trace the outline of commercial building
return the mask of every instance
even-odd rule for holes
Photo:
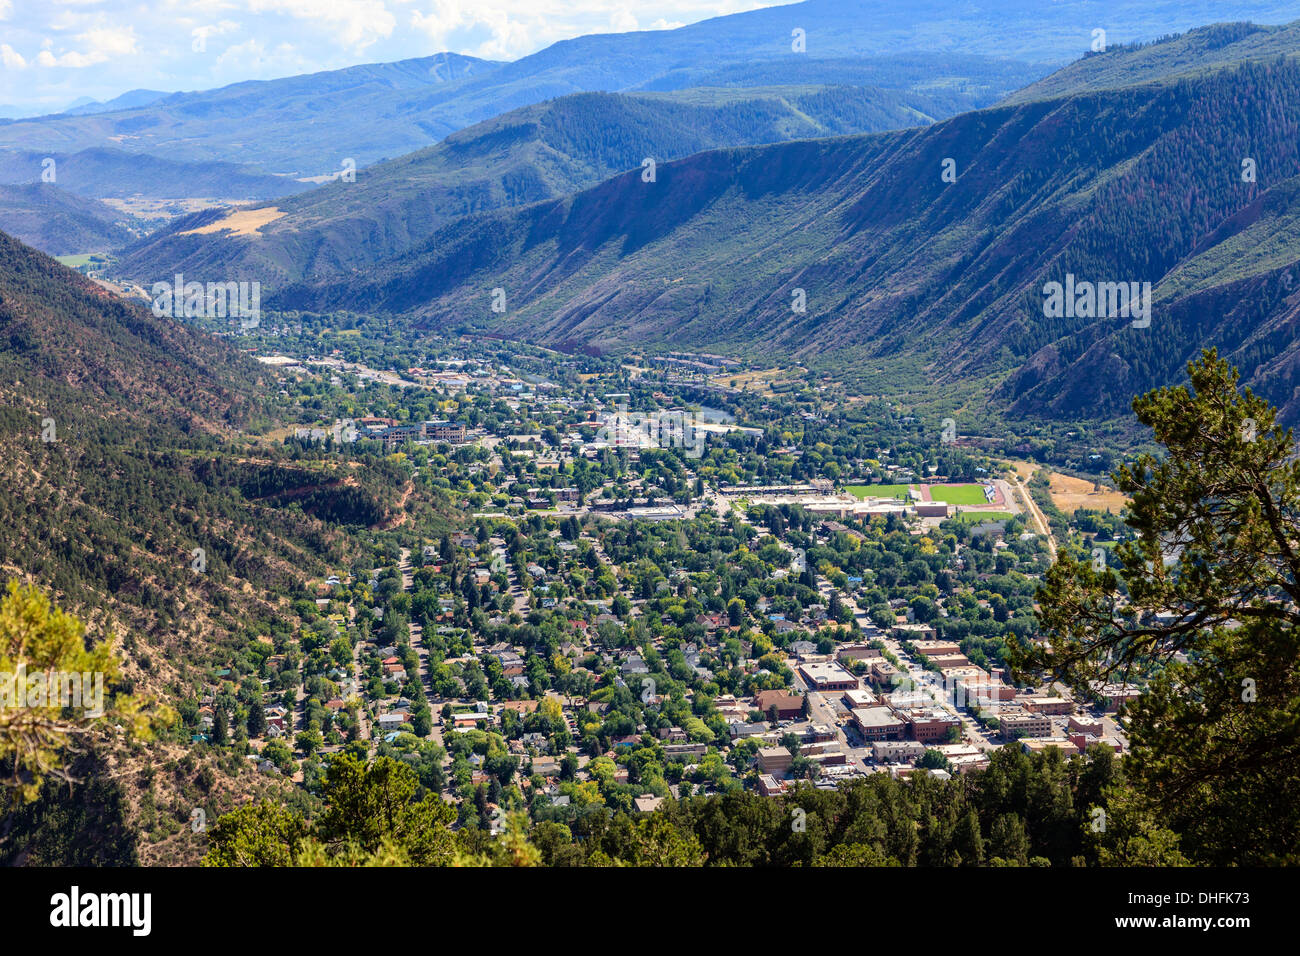
[[[765,690],[755,695],[755,707],[764,714],[765,719],[773,707],[775,707],[778,720],[796,719],[802,715],[804,707],[804,697],[800,695],[792,695],[780,690]]]
[[[982,671],[979,675],[958,677],[954,683],[960,699],[966,706],[978,706],[984,709],[991,709],[1011,700],[1015,697],[1015,688],[998,680]]]
[[[1082,734],[1100,738],[1104,733],[1104,724],[1100,719],[1084,716],[1070,716],[1068,723],[1069,732]]]
[[[921,757],[926,749],[925,745],[916,741],[906,740],[879,741],[872,745],[873,758],[880,763],[913,762]]]
[[[900,740],[904,735],[907,725],[891,708],[883,705],[854,708],[851,712],[854,723],[864,741]]]
[[[913,739],[923,742],[945,741],[951,729],[960,727],[960,720],[955,716],[939,708],[928,708],[904,712],[901,716],[908,720],[909,730]]]
[[[868,707],[875,705],[878,701],[876,695],[869,690],[863,689],[855,689],[844,692],[842,699],[846,707],[850,710],[857,708]]]
[[[1019,699],[1026,710],[1041,714],[1056,715],[1068,715],[1074,712],[1074,703],[1070,698],[1037,696]]]
[[[956,642],[936,639],[932,640],[926,639],[912,641],[914,651],[931,658],[938,656],[960,653],[960,647]]]
[[[840,660],[867,661],[884,659],[884,651],[865,643],[842,644],[836,651],[836,657]]]
[[[1022,710],[1010,712],[1004,711],[998,714],[999,731],[1004,741],[1027,737],[1043,737],[1051,735],[1052,725],[1050,717],[1046,715]]]
[[[704,756],[707,750],[706,746],[701,743],[682,743],[665,745],[663,751],[666,758],[674,760],[688,761]]]
[[[459,444],[465,442],[466,432],[464,424],[440,420],[393,424],[378,428],[370,427],[370,434],[381,439],[389,449],[408,441],[430,441]]]
[[[1121,706],[1137,699],[1141,694],[1141,690],[1134,685],[1126,684],[1105,684],[1095,689],[1106,699],[1106,709],[1108,713],[1116,712]]]
[[[1059,749],[1063,756],[1072,756],[1078,754],[1078,747],[1067,738],[1061,737],[1039,737],[1035,738],[1022,738],[1020,744],[1027,753],[1041,753],[1052,748]]]
[[[425,422],[427,437],[433,441],[456,444],[463,443],[466,437],[466,429],[464,424],[442,420]]]
[[[903,623],[895,625],[892,629],[892,635],[896,640],[913,642],[934,640],[937,632],[933,627],[920,623]]]
[[[762,748],[757,751],[757,760],[759,768],[763,773],[778,775],[784,775],[789,768],[793,758],[789,750],[781,745],[776,747]]]
[[[932,748],[942,753],[948,761],[950,768],[960,774],[965,774],[986,768],[989,763],[989,757],[984,751],[977,747],[966,744],[940,744]]]
[[[838,663],[829,662],[812,662],[804,663],[799,666],[799,672],[806,683],[811,687],[819,691],[843,691],[860,687],[860,681]]]
[[[958,653],[944,653],[946,654],[928,655],[930,662],[940,670],[943,671],[956,668],[963,668],[972,666],[970,661],[965,655]]]
[[[869,672],[872,680],[879,684],[890,685],[901,672],[887,660],[873,660],[870,664]]]

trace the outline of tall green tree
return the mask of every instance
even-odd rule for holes
[[[213,826],[208,836],[208,851],[201,863],[205,866],[295,866],[302,845],[308,834],[308,826],[300,815],[286,807],[267,801],[240,807],[222,816]]]
[[[204,866],[275,866],[320,865],[332,860],[348,865],[379,862],[387,865],[444,866],[459,862],[458,850],[449,825],[455,820],[455,809],[433,792],[418,800],[419,783],[415,771],[405,763],[382,756],[368,764],[345,752],[330,760],[322,790],[325,808],[313,827],[293,810],[267,802],[246,806],[222,816],[212,829]]]
[[[1160,388],[1134,401],[1134,411],[1167,452],[1161,457],[1143,455],[1113,475],[1119,489],[1132,497],[1128,519],[1138,538],[1117,547],[1118,565],[1063,556],[1049,573],[1040,597],[1042,624],[1051,644],[1016,653],[1018,671],[1050,670],[1085,694],[1104,682],[1144,680],[1145,693],[1129,710],[1132,751],[1124,769],[1133,789],[1119,791],[1112,815],[1157,821],[1180,836],[1180,850],[1194,861],[1217,864],[1300,863],[1300,802],[1282,797],[1300,790],[1300,471],[1291,430],[1279,427],[1276,410],[1249,390],[1239,390],[1237,371],[1210,349],[1188,367],[1190,386]],[[1167,836],[1126,833],[1144,862],[1171,849]]]
[[[10,582],[0,604],[0,807],[17,805],[36,799],[47,778],[72,780],[68,767],[70,755],[96,741],[105,742],[110,736],[106,730],[115,725],[131,736],[147,740],[155,729],[175,721],[175,713],[169,708],[152,706],[139,696],[111,693],[120,673],[120,663],[109,639],[88,646],[84,638],[85,628],[77,618],[56,608],[39,589]]]
[[[453,853],[453,842],[449,825],[455,818],[455,809],[431,792],[418,801],[419,782],[415,771],[405,763],[381,756],[368,765],[350,755],[342,754],[332,759],[327,770],[324,791],[326,806],[317,826],[317,834],[326,845],[338,849],[353,843],[368,853],[376,853],[387,838],[402,848],[414,866],[448,865]]]

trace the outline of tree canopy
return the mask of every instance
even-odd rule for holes
[[[1096,694],[1101,683],[1149,677],[1144,693],[1128,710],[1132,752],[1125,765],[1132,790],[1123,794],[1122,807],[1156,818],[1181,837],[1181,848],[1191,860],[1216,864],[1296,863],[1299,859],[1300,805],[1278,798],[1300,786],[1300,474],[1292,431],[1279,427],[1276,410],[1249,390],[1239,391],[1237,371],[1210,349],[1188,367],[1190,386],[1159,388],[1134,401],[1134,411],[1168,453],[1161,458],[1145,455],[1115,472],[1116,487],[1132,497],[1129,523],[1138,537],[1117,547],[1118,566],[1079,561],[1065,554],[1050,572],[1040,598],[1042,624],[1050,643],[1017,654],[1019,671],[1050,670],[1083,693]]]

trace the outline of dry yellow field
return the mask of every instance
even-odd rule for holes
[[[1050,472],[1049,489],[1054,504],[1063,512],[1070,514],[1080,508],[1120,513],[1128,503],[1127,497],[1106,485],[1097,485],[1090,481],[1055,472]],[[1027,481],[1042,467],[1034,463],[1017,460],[1011,460],[1006,463],[1012,465],[1022,480]]]
[[[217,206],[238,206],[251,204],[250,200],[235,200],[216,197],[201,197],[174,199],[158,199],[135,196],[126,198],[105,198],[101,201],[119,211],[131,215],[147,219],[170,218],[188,214]]]
[[[772,369],[742,372],[716,374],[710,381],[713,385],[728,387],[735,387],[745,391],[753,390],[761,394],[771,394],[770,385],[786,381],[791,373],[789,369],[773,368]]]
[[[286,215],[275,206],[257,209],[243,210],[235,210],[225,217],[207,225],[183,232],[177,235],[209,234],[228,230],[235,235],[256,236],[262,227]]]
[[[1120,513],[1129,501],[1125,496],[1114,489],[1085,480],[1054,472],[1050,476],[1049,490],[1053,501],[1060,510],[1069,514],[1080,508],[1108,511],[1114,513]]]

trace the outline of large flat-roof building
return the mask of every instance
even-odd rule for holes
[[[892,635],[896,640],[905,641],[934,640],[937,632],[932,626],[921,623],[898,623],[892,629]]]
[[[930,662],[941,671],[954,668],[963,668],[971,666],[971,663],[967,657],[960,653],[946,653],[942,654],[927,655]]]
[[[999,731],[1004,741],[1028,737],[1041,737],[1050,736],[1052,732],[1052,722],[1048,715],[1021,710],[1011,712],[1003,711],[998,714]]]
[[[1035,696],[1021,699],[1025,709],[1036,713],[1052,715],[1068,715],[1073,713],[1074,707],[1074,702],[1068,698],[1056,697]]]
[[[944,741],[952,728],[960,728],[961,724],[957,717],[940,708],[926,708],[904,712],[903,715],[908,721],[910,733],[915,740],[925,742]]]
[[[778,776],[783,775],[789,768],[793,758],[789,750],[783,746],[760,748],[757,752],[757,760],[760,770],[764,773]]]
[[[873,706],[878,703],[878,699],[872,691],[864,689],[852,689],[844,692],[842,699],[846,707],[850,710],[858,708]]]
[[[825,662],[807,662],[799,665],[799,672],[809,686],[819,691],[842,691],[856,689],[860,686],[859,680],[838,663],[827,661]]]
[[[1079,754],[1077,746],[1067,738],[1061,737],[1036,737],[1020,739],[1020,744],[1027,753],[1040,753],[1052,748],[1059,749],[1063,756],[1071,756]]]
[[[884,651],[865,643],[841,644],[836,650],[835,654],[838,660],[868,661],[884,659]]]
[[[1106,712],[1115,712],[1123,705],[1131,702],[1141,696],[1141,689],[1133,685],[1127,684],[1104,684],[1096,689],[1099,694],[1106,699]]]
[[[928,657],[933,657],[942,655],[959,654],[960,650],[958,643],[953,641],[933,639],[921,639],[912,641],[913,650]]]
[[[1004,683],[984,672],[977,675],[957,677],[955,686],[960,695],[960,699],[968,705],[974,705],[991,710],[994,706],[1013,700],[1016,691],[1015,687]]]
[[[891,708],[883,705],[856,708],[852,710],[853,721],[863,739],[867,741],[900,740],[904,735],[907,725]]]
[[[876,761],[882,763],[913,762],[922,756],[926,748],[924,744],[916,741],[906,740],[891,740],[874,742],[872,748],[873,756]]]
[[[872,660],[869,666],[869,672],[872,680],[880,684],[891,684],[901,674],[900,670],[887,660]]]

